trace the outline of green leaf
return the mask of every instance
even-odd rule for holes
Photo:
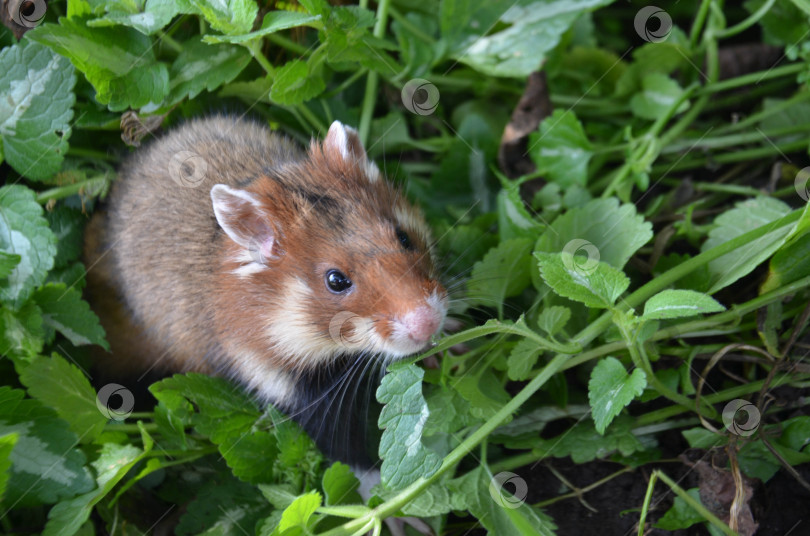
[[[705,521],[704,517],[690,506],[687,502],[678,496],[675,496],[672,507],[653,525],[657,528],[672,531],[680,529],[685,529],[696,523]],[[700,504],[700,492],[699,488],[692,488],[686,492]]]
[[[87,26],[92,27],[103,27],[121,25],[133,28],[146,35],[151,35],[168,25],[175,16],[182,13],[187,14],[194,12],[185,1],[171,0],[134,0],[132,1],[110,1],[103,4],[108,13],[100,18],[88,21]]]
[[[688,429],[681,432],[691,448],[694,448],[708,450],[718,446],[721,446],[727,443],[728,437],[718,433],[710,431],[702,427]]]
[[[467,510],[474,515],[490,535],[531,536],[554,536],[556,527],[550,517],[524,502],[527,489],[526,482],[518,475],[510,473],[502,473],[492,476],[485,466],[479,466],[463,476],[447,483],[456,510]],[[511,492],[511,485],[515,488],[516,496]]]
[[[0,307],[0,355],[26,358],[30,358],[40,353],[43,349],[45,334],[42,324],[42,314],[39,308],[34,304],[29,302],[16,312],[4,307]]]
[[[573,254],[580,251],[619,269],[623,268],[634,253],[653,237],[652,225],[637,213],[635,206],[631,204],[620,204],[617,198],[593,199],[581,206],[569,210],[564,214],[554,220],[548,230],[541,236],[536,245],[536,250],[552,253],[562,251],[568,251]]]
[[[768,275],[760,290],[761,294],[789,284],[810,274],[810,232],[806,232],[794,240],[788,242],[774,254],[770,261]]]
[[[320,15],[310,15],[303,13],[287,11],[272,11],[265,15],[260,29],[256,31],[241,35],[229,35],[225,36],[213,35],[207,35],[203,37],[203,41],[207,43],[228,43],[241,44],[283,30],[305,25],[315,26],[313,23],[321,19]]]
[[[538,346],[537,342],[524,338],[513,348],[508,357],[508,375],[511,380],[516,381],[520,381],[528,379],[529,375],[543,349]]]
[[[213,91],[220,86],[233,80],[251,61],[251,57],[246,48],[228,45],[210,45],[197,41],[191,41],[184,44],[183,49],[172,65],[170,72],[170,93],[168,101],[171,105],[188,97],[192,99],[204,90]]]
[[[534,240],[540,233],[543,228],[541,224],[534,220],[527,210],[521,197],[519,183],[508,181],[497,195],[498,230],[502,241],[514,238],[524,237]]]
[[[78,259],[82,253],[84,224],[87,218],[81,211],[60,204],[51,211],[46,212],[46,217],[53,232],[57,239],[57,252],[54,261],[54,268],[61,268]]]
[[[132,468],[150,452],[153,445],[150,438],[145,441],[143,450],[131,445],[122,445],[107,443],[103,445],[99,458],[92,463],[97,472],[97,478],[98,488],[90,492],[59,503],[52,508],[48,515],[48,521],[42,534],[44,536],[69,536],[75,534],[78,530],[89,518],[94,506],[110,492],[126,475]],[[145,435],[142,428],[142,435]]]
[[[21,506],[29,506],[37,504],[51,504],[87,491],[93,487],[93,481],[85,463],[86,459],[83,453],[74,447],[78,439],[65,422],[57,417],[53,411],[30,399],[22,400],[25,392],[7,387],[0,387],[0,436],[16,432],[18,439],[10,456],[12,467],[6,490],[6,503]]]
[[[0,163],[4,159],[19,173],[29,179],[38,180],[48,179],[59,170],[68,148],[68,140],[71,134],[72,107],[75,101],[74,87],[76,79],[74,70],[68,61],[46,47],[24,39],[20,44],[4,48],[0,53],[0,93],[3,97],[0,101],[0,138],[2,145],[0,152]]]
[[[540,439],[538,445],[533,451],[536,455],[544,457],[548,456],[561,457],[570,456],[574,463],[581,464],[586,463],[598,458],[603,458],[616,451],[625,456],[629,456],[646,448],[632,432],[633,419],[620,416],[604,434],[600,434],[591,424],[589,420],[583,420],[564,432],[561,436],[548,439]]]
[[[546,54],[558,44],[563,35],[583,12],[608,4],[610,0],[541,0],[497,1],[481,3],[464,0],[450,0],[442,2],[441,15],[442,34],[449,41],[453,57],[486,75],[525,78],[542,65]]]
[[[324,473],[322,481],[322,488],[324,492],[327,505],[362,503],[362,499],[357,492],[360,483],[351,470],[348,465],[338,462],[334,462]]]
[[[725,307],[706,294],[688,290],[665,290],[648,299],[645,305],[643,319],[668,319],[694,316],[697,315],[724,311]]]
[[[599,361],[592,371],[588,387],[590,404],[592,409],[592,415],[597,432],[603,434],[609,424],[633,399],[641,394],[646,386],[647,382],[645,372],[638,368],[634,369],[631,375],[627,373],[624,366],[617,358],[607,357]]]
[[[40,308],[43,318],[43,324],[47,330],[55,330],[60,332],[76,346],[92,344],[98,344],[109,351],[109,346],[105,338],[105,333],[99,322],[98,317],[91,311],[88,303],[81,299],[81,293],[73,288],[68,288],[62,283],[50,283],[43,286],[34,292],[32,299]],[[46,332],[46,340],[52,339]]]
[[[599,261],[594,263],[590,260],[583,262],[569,253],[565,251],[558,254],[535,252],[535,257],[538,259],[542,278],[558,295],[581,302],[590,307],[601,308],[610,308],[624,291],[629,287],[630,281],[625,274],[606,263]]]
[[[11,433],[1,436],[0,437],[0,503],[2,503],[9,478],[11,465],[12,465],[11,454],[16,443],[19,437],[17,433]]]
[[[322,505],[322,496],[316,491],[312,491],[296,498],[291,505],[284,510],[279,524],[273,532],[271,536],[303,536],[311,533],[308,529],[310,520],[318,507]]]
[[[648,43],[633,50],[633,62],[621,75],[616,84],[615,91],[616,97],[627,97],[641,90],[643,79],[651,73],[669,74],[685,64],[689,51],[683,46],[671,39],[664,42]]]
[[[538,316],[538,327],[550,336],[553,336],[562,331],[565,326],[571,317],[571,311],[568,307],[554,305],[544,308]]]
[[[644,119],[655,120],[665,115],[668,111],[683,94],[683,90],[675,80],[662,73],[650,73],[642,78],[642,91],[634,95],[630,102],[630,106],[633,114]],[[677,108],[676,113],[681,113],[687,110],[690,102],[685,101]]]
[[[3,279],[9,276],[13,271],[15,267],[19,264],[22,259],[20,255],[3,252],[0,252],[0,279]]]
[[[273,482],[273,465],[279,451],[277,437],[258,426],[262,412],[244,390],[222,378],[215,378],[200,374],[186,374],[173,376],[151,385],[150,390],[154,396],[168,407],[181,412],[180,420],[188,413],[188,406],[182,401],[182,397],[194,404],[198,412],[191,415],[191,421],[198,432],[210,438],[218,447],[227,464],[231,467],[235,476],[250,483]]]
[[[584,187],[587,183],[587,166],[593,154],[593,148],[585,133],[581,123],[573,111],[557,110],[550,116],[545,118],[540,125],[539,132],[533,133],[529,136],[528,153],[537,166],[539,172],[545,173],[549,181],[554,182],[564,189],[576,183]]]
[[[185,505],[185,511],[173,532],[178,536],[188,536],[206,534],[223,536],[247,533],[253,535],[253,529],[258,519],[267,514],[268,504],[255,487],[240,481],[223,471],[212,475],[206,474],[206,481],[197,485],[190,491],[193,495],[193,499]]]
[[[250,32],[258,12],[258,7],[255,1],[248,0],[189,0],[190,4],[196,9],[215,30],[227,35],[241,35]]]
[[[483,259],[475,263],[470,277],[467,283],[467,303],[471,305],[482,305],[498,307],[499,317],[503,316],[503,303],[505,298],[519,294],[530,284],[531,257],[532,241],[525,238],[517,238],[501,242],[487,252]]]
[[[707,285],[707,293],[712,294],[736,281],[749,273],[781,247],[788,235],[792,232],[793,226],[788,225],[773,231],[737,249],[710,262],[709,267],[711,278]],[[700,250],[707,251],[738,236],[783,217],[790,212],[790,207],[777,199],[766,197],[756,197],[736,204],[734,208],[725,212],[714,220],[715,227],[709,232],[709,236]]]
[[[401,489],[421,477],[429,477],[441,466],[441,458],[422,444],[422,435],[429,413],[427,404],[422,394],[422,380],[424,376],[424,370],[412,364],[404,366],[395,366],[383,379],[376,395],[379,402],[385,404],[379,418],[379,426],[384,429],[379,448],[380,457],[383,461],[380,471],[382,484],[387,488]]]
[[[20,371],[20,380],[28,389],[29,394],[56,411],[59,416],[67,422],[83,443],[90,443],[99,435],[107,422],[107,418],[100,412],[96,405],[96,393],[83,373],[75,366],[69,363],[59,355],[54,354],[51,358],[38,356]]]
[[[28,298],[36,287],[43,282],[48,271],[52,268],[56,251],[56,239],[43,215],[43,209],[36,201],[35,193],[24,186],[13,185],[0,188],[0,250],[6,253],[19,255],[22,259],[0,286],[0,300],[16,307],[21,306]]]
[[[293,59],[277,70],[271,90],[270,96],[272,100],[280,104],[293,105],[299,104],[320,94],[325,88],[325,82],[321,74],[312,70],[310,64],[298,59]]]
[[[59,25],[45,24],[27,32],[26,37],[49,47],[59,54],[68,58],[74,66],[83,73],[96,90],[96,101],[108,106],[110,110],[118,111],[130,108],[136,109],[151,104],[160,104],[169,92],[168,68],[165,64],[156,61],[154,47],[151,39],[138,31],[130,28],[88,28],[80,20],[61,18]]]

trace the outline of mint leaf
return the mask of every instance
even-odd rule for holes
[[[535,252],[535,256],[538,260],[542,278],[558,295],[581,302],[590,307],[601,308],[610,308],[624,291],[629,287],[630,281],[625,274],[606,263],[599,261],[595,263],[589,261],[583,262],[567,252],[552,254],[540,252]]]
[[[534,133],[529,136],[529,154],[540,172],[545,173],[549,181],[553,182],[564,188],[577,184],[584,187],[587,183],[587,166],[593,154],[593,148],[585,133],[581,123],[572,111],[557,110],[550,116],[545,118],[540,125],[538,133]]]
[[[46,217],[53,232],[57,239],[57,252],[54,261],[54,268],[61,268],[78,259],[81,255],[83,243],[83,230],[87,217],[80,211],[60,204],[51,211],[46,212]]]
[[[263,22],[259,30],[241,35],[229,35],[225,36],[213,35],[207,35],[203,37],[203,41],[207,43],[229,43],[240,44],[283,30],[304,25],[316,26],[313,23],[321,19],[320,15],[310,15],[303,13],[288,11],[273,11],[268,13],[264,17]]]
[[[498,227],[501,240],[523,237],[534,240],[544,227],[530,215],[521,196],[519,183],[511,181],[504,181],[505,183],[502,189],[498,194],[497,199]]]
[[[107,418],[96,407],[96,393],[82,372],[59,355],[54,354],[51,358],[38,356],[23,368],[20,373],[20,380],[28,389],[29,394],[57,412],[59,416],[67,422],[83,443],[90,443],[99,435],[107,422]]]
[[[43,406],[37,401],[23,398],[25,392],[7,387],[0,387],[0,436],[16,432],[18,438],[10,456],[12,466],[6,490],[6,503],[21,506],[29,506],[37,504],[51,504],[87,491],[93,487],[93,481],[85,463],[85,455],[75,447],[78,438],[69,428],[67,423],[56,416],[54,412]]]
[[[616,268],[623,268],[632,255],[653,237],[652,225],[637,213],[635,206],[631,204],[620,204],[617,198],[593,199],[582,206],[571,209],[553,221],[549,228],[539,239],[536,246],[537,250],[547,252],[568,251],[573,254],[578,250],[588,254],[590,248],[596,247],[595,260],[600,260]]]
[[[46,47],[24,39],[20,44],[4,48],[0,53],[0,87],[0,138],[2,145],[0,152],[0,162],[3,158],[21,175],[34,180],[48,179],[59,170],[68,148],[75,97],[73,90],[76,79],[73,68],[67,60]]]
[[[0,252],[0,279],[4,279],[10,275],[15,267],[20,263],[21,259],[21,255]]]
[[[291,505],[285,509],[278,525],[270,536],[303,536],[311,533],[308,529],[310,521],[317,508],[321,506],[322,502],[322,496],[316,491],[312,491],[296,498]]]
[[[571,310],[563,306],[548,306],[543,309],[539,315],[537,323],[539,328],[544,331],[550,336],[553,336],[560,332],[571,318]]]
[[[45,334],[42,324],[42,313],[36,305],[29,302],[18,310],[13,311],[5,307],[0,307],[0,355],[26,358],[30,358],[40,353],[43,349]]]
[[[711,278],[707,284],[707,293],[712,294],[736,281],[749,273],[781,247],[788,235],[792,232],[793,226],[788,225],[773,231],[751,242],[744,247],[739,248],[710,262],[709,267]],[[765,197],[756,197],[736,204],[734,208],[718,216],[714,221],[715,227],[709,232],[709,236],[702,246],[701,251],[706,251],[738,236],[783,217],[790,212],[790,207],[775,198]]]
[[[379,402],[385,404],[379,418],[379,426],[384,429],[380,443],[379,452],[382,459],[381,474],[381,482],[386,487],[397,489],[403,488],[420,477],[428,477],[437,471],[441,463],[441,458],[423,444],[421,438],[429,413],[427,404],[422,394],[422,380],[424,376],[424,370],[411,364],[403,366],[394,366],[390,372],[384,376],[376,395]]]
[[[664,115],[683,94],[683,90],[675,80],[662,73],[650,73],[642,78],[642,91],[634,95],[630,102],[630,106],[633,114],[644,119],[655,120]],[[690,102],[685,101],[677,108],[676,113],[681,113],[687,110]]]
[[[517,381],[527,380],[533,367],[537,362],[539,356],[543,349],[537,345],[537,342],[524,338],[513,348],[508,357],[508,375],[510,380]]]
[[[604,458],[616,451],[627,457],[645,448],[632,432],[632,418],[619,416],[604,434],[600,434],[591,424],[589,420],[582,420],[559,436],[548,439],[540,439],[538,445],[533,452],[539,456],[570,457],[574,463],[579,464],[586,463],[598,458]]]
[[[152,39],[132,28],[88,28],[81,20],[61,18],[59,25],[45,24],[27,32],[27,37],[50,48],[61,55],[67,57],[76,68],[81,71],[96,90],[96,100],[114,112],[130,108],[140,108],[150,103],[157,104],[162,102],[168,93],[169,87],[168,69],[164,63],[156,62]]]
[[[519,294],[530,284],[531,257],[532,241],[525,238],[517,238],[501,242],[487,252],[483,259],[474,264],[470,278],[467,282],[467,303],[471,305],[497,306],[499,313],[499,317],[503,317],[503,302],[505,298]]]
[[[312,69],[311,64],[295,58],[277,70],[269,97],[278,104],[293,105],[299,104],[320,94],[325,88],[325,82],[321,74]]]
[[[146,35],[151,35],[168,25],[175,16],[181,13],[192,13],[193,11],[185,1],[171,0],[135,0],[131,1],[108,1],[104,6],[107,10],[107,14],[100,18],[88,21],[87,26],[92,27],[103,27],[121,25],[133,28]]]
[[[448,38],[454,58],[487,75],[524,78],[542,66],[546,54],[558,44],[563,35],[581,14],[591,9],[608,4],[611,0],[579,0],[574,2],[566,0],[502,2],[486,2],[487,6],[477,5],[466,0],[442,1],[442,33]],[[498,30],[491,31],[497,25]]]
[[[240,35],[250,32],[258,12],[257,3],[251,0],[189,0],[190,4],[196,9],[215,30],[228,35]]]
[[[11,458],[12,451],[19,437],[17,433],[5,434],[7,435],[0,436],[0,502],[2,502],[4,497],[5,492],[9,477],[9,472],[12,463]]]
[[[43,282],[48,271],[52,268],[56,251],[56,239],[43,215],[43,209],[36,201],[35,193],[22,185],[13,185],[0,188],[0,251],[21,256],[20,262],[0,285],[0,300],[18,308],[26,301],[36,287]]]
[[[187,97],[191,99],[195,97],[204,90],[212,91],[220,86],[233,80],[251,61],[251,57],[246,48],[228,45],[210,45],[197,41],[191,41],[184,44],[182,51],[172,65],[170,72],[170,94],[168,100],[170,104],[177,103]]]
[[[705,521],[704,517],[690,506],[685,500],[678,496],[675,496],[672,507],[653,525],[657,528],[672,531],[680,529],[685,529],[696,523]],[[686,492],[700,504],[700,492],[699,488],[692,488]]]
[[[324,491],[327,505],[362,503],[362,499],[357,492],[360,483],[347,464],[336,462],[324,472],[322,482],[322,487]]]
[[[613,419],[636,397],[642,393],[647,383],[645,373],[637,367],[631,374],[627,373],[624,366],[618,359],[611,357],[606,357],[597,364],[592,371],[588,386],[590,403],[596,430],[602,434]]]
[[[186,504],[185,511],[173,532],[178,536],[185,536],[207,534],[211,536],[218,535],[234,535],[247,533],[254,534],[252,529],[263,515],[267,515],[268,505],[255,486],[244,483],[223,472],[207,475],[206,482],[199,484],[193,488],[193,499]],[[277,511],[280,517],[281,511]]]
[[[724,311],[725,307],[706,294],[688,290],[665,290],[648,299],[645,305],[643,319],[666,319],[695,316],[696,315]]]
[[[51,332],[50,336],[46,330],[46,341],[52,339],[53,330],[59,331],[75,345],[98,344],[109,351],[109,346],[105,339],[105,333],[99,322],[98,317],[91,311],[88,303],[81,299],[81,293],[73,288],[68,288],[62,283],[49,283],[38,289],[32,296],[33,301],[39,306],[42,313],[44,327]]]

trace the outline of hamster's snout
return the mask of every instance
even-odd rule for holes
[[[418,344],[427,344],[432,336],[436,333],[440,326],[444,316],[443,312],[429,306],[421,306],[406,313],[402,319],[402,323],[406,329],[408,337]]]

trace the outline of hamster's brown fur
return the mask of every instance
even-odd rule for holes
[[[89,298],[108,334],[112,355],[105,358],[107,370],[138,372],[153,368],[164,371],[198,371],[235,377],[267,401],[296,410],[313,405],[335,387],[322,376],[345,374],[360,359],[384,360],[411,354],[423,348],[444,322],[448,296],[436,278],[429,232],[420,213],[381,175],[366,153],[354,131],[334,122],[322,144],[314,141],[308,151],[254,123],[225,116],[189,122],[138,152],[125,164],[102,211],[97,212],[88,228],[85,246]],[[335,268],[351,280],[351,288],[336,294],[324,281]]]

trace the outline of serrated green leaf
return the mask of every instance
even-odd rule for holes
[[[241,35],[250,32],[258,12],[258,7],[256,3],[250,0],[189,0],[190,4],[199,12],[214,29],[227,35]]]
[[[535,257],[538,259],[542,278],[558,295],[581,302],[590,307],[601,308],[611,308],[615,302],[628,287],[631,282],[624,273],[606,263],[599,261],[593,263],[589,260],[584,263],[569,253],[565,251],[558,254],[535,252]]]
[[[587,166],[593,154],[593,148],[585,133],[581,123],[572,110],[556,110],[552,115],[544,119],[540,125],[539,132],[534,133],[529,136],[528,153],[540,171],[546,174],[548,179],[564,189],[574,184],[585,186],[587,182]]]
[[[526,380],[543,350],[536,342],[529,339],[524,338],[513,348],[508,357],[508,375],[510,380],[517,381]]]
[[[0,503],[2,503],[10,473],[10,469],[12,464],[11,455],[13,449],[19,437],[17,433],[11,433],[1,436],[0,437]]]
[[[385,404],[379,418],[379,426],[384,429],[379,448],[380,457],[383,461],[380,471],[382,484],[388,488],[401,489],[421,477],[429,477],[441,466],[441,458],[422,443],[422,435],[429,413],[427,404],[422,394],[422,380],[424,376],[424,370],[414,365],[395,366],[383,379],[376,395],[378,401]]]
[[[423,517],[428,517],[442,515],[447,513],[454,509],[453,497],[445,482],[439,481],[430,486],[401,508],[402,513],[408,516]],[[384,500],[389,500],[396,496],[398,492],[394,490],[388,490],[375,488],[375,492]]]
[[[40,353],[43,349],[45,334],[42,324],[42,314],[39,308],[34,304],[29,302],[16,312],[4,307],[0,307],[0,355],[19,357],[29,359]]]
[[[169,90],[169,78],[166,64],[156,61],[152,40],[137,30],[125,27],[107,28],[89,28],[81,20],[61,18],[59,25],[44,24],[26,33],[27,37],[50,48],[70,60],[74,67],[81,71],[96,90],[96,101],[108,106],[110,110],[117,111],[129,108],[137,109],[151,103],[156,104],[163,102]]]
[[[324,473],[322,481],[322,488],[324,492],[327,505],[362,503],[362,499],[357,492],[360,483],[351,470],[348,465],[338,462],[334,462]]]
[[[105,338],[105,333],[99,322],[98,317],[91,311],[88,303],[81,299],[81,293],[60,283],[49,283],[36,290],[32,296],[32,300],[38,305],[42,313],[43,325],[46,329],[46,340],[52,339],[47,330],[60,332],[76,346],[92,344],[98,344],[109,351],[109,346]]]
[[[179,536],[187,536],[207,534],[213,536],[225,536],[241,534],[254,534],[253,528],[261,517],[267,515],[269,509],[267,503],[255,487],[223,473],[218,473],[194,490],[193,499],[186,506],[182,516],[173,533]]]
[[[170,0],[135,0],[118,2],[110,1],[103,4],[107,12],[103,17],[97,19],[89,20],[87,24],[90,27],[104,27],[118,25],[123,25],[133,28],[146,35],[151,35],[168,25],[177,14],[190,14],[194,12],[186,1]]]
[[[24,186],[13,185],[0,188],[0,251],[21,256],[20,262],[0,285],[0,300],[18,308],[29,298],[35,288],[43,282],[47,273],[53,266],[56,250],[56,239],[43,215],[43,209],[36,201],[35,193]]]
[[[6,490],[6,502],[20,506],[29,506],[37,504],[51,504],[87,491],[93,487],[93,480],[85,464],[86,459],[83,453],[75,448],[78,438],[70,429],[65,421],[57,417],[53,411],[30,399],[22,400],[25,392],[7,387],[0,387],[0,436],[12,433],[19,435],[11,455],[12,467]]]
[[[538,70],[544,61],[544,55],[558,44],[563,35],[580,15],[589,10],[607,4],[611,0],[559,0],[541,1],[537,0],[501,1],[474,3],[467,0],[442,1],[441,21],[443,36],[449,41],[453,57],[487,75],[525,78],[532,72]],[[497,25],[498,30],[491,31]]]
[[[563,329],[571,317],[571,311],[568,307],[554,305],[544,308],[539,315],[537,323],[539,328],[544,331],[550,336],[556,335]]]
[[[549,252],[569,251],[573,254],[577,250],[590,254],[589,248],[595,247],[598,254],[595,258],[621,270],[635,252],[653,237],[652,225],[637,213],[635,206],[631,204],[619,204],[619,200],[614,198],[592,200],[581,206],[571,209],[553,221],[549,228],[539,239],[535,249],[540,251]]]
[[[530,283],[531,253],[532,244],[531,240],[524,238],[515,238],[501,243],[489,250],[482,260],[475,263],[470,278],[467,282],[467,303],[473,305],[496,306],[499,311],[499,317],[502,317],[503,303],[505,298],[516,295],[523,291]]]
[[[620,416],[603,435],[596,430],[589,420],[582,420],[558,437],[547,439],[541,439],[533,452],[539,456],[545,457],[550,455],[556,457],[570,456],[573,462],[577,464],[586,463],[598,458],[603,458],[616,451],[625,456],[629,456],[645,448],[632,432],[632,419]]]
[[[648,299],[645,305],[643,319],[668,319],[686,317],[723,311],[725,307],[706,294],[688,290],[665,290]]]
[[[684,500],[680,496],[675,496],[672,507],[653,525],[657,528],[672,531],[680,529],[685,529],[696,523],[705,521],[705,518],[695,510]],[[700,504],[700,492],[699,488],[692,488],[686,492]]]
[[[226,44],[210,45],[197,41],[192,41],[184,44],[182,51],[172,65],[170,72],[170,94],[168,100],[169,104],[177,103],[187,97],[191,99],[195,97],[204,90],[213,91],[222,85],[231,81],[251,62],[251,56],[245,48]]]
[[[87,220],[86,216],[80,211],[60,204],[51,211],[46,212],[46,217],[53,232],[57,239],[57,252],[54,261],[54,268],[61,268],[78,259],[81,255],[83,243],[83,232],[84,224]]]
[[[21,175],[34,180],[48,179],[59,170],[68,148],[68,140],[71,134],[72,107],[75,101],[74,87],[76,79],[74,70],[68,61],[41,44],[25,40],[19,44],[4,48],[0,53],[0,93],[5,96],[0,100],[0,138],[4,159]]]
[[[310,520],[318,507],[322,505],[322,496],[316,491],[312,491],[296,498],[291,505],[284,510],[279,524],[273,532],[271,536],[303,536],[310,533],[308,529]]]
[[[627,97],[634,94],[642,88],[642,80],[651,73],[669,74],[685,64],[689,51],[672,39],[665,42],[647,43],[633,50],[633,62],[621,75],[616,83],[615,90],[616,97]]]
[[[781,247],[788,235],[792,232],[793,226],[788,225],[773,231],[737,249],[710,262],[709,267],[711,278],[707,284],[707,293],[712,294],[736,281],[749,273]],[[775,198],[760,197],[737,203],[734,208],[725,212],[717,217],[714,222],[715,227],[709,232],[709,236],[702,246],[701,251],[707,251],[738,236],[783,217],[790,212],[790,207]]]
[[[29,394],[55,410],[59,416],[67,422],[83,443],[90,443],[100,434],[108,419],[96,407],[96,393],[83,373],[75,366],[69,363],[60,356],[55,354],[50,358],[38,356],[23,368],[20,373],[20,380],[28,389]]]
[[[467,510],[473,514],[490,535],[531,536],[554,536],[556,528],[551,518],[539,510],[525,503],[526,482],[518,475],[511,476],[509,481],[519,495],[514,495],[496,480],[496,475],[491,475],[486,467],[479,466],[460,478],[449,481],[447,485],[451,491],[454,507],[458,510]]]
[[[256,425],[263,415],[256,404],[242,389],[222,378],[215,378],[200,374],[186,374],[173,376],[151,385],[150,390],[155,397],[171,408],[180,408],[180,412],[187,412],[188,406],[183,403],[178,394],[193,404],[198,411],[191,415],[191,421],[198,432],[210,438],[218,447],[222,455],[237,477],[249,483],[273,482],[273,464],[279,452],[278,442],[275,436]]]
[[[501,240],[524,237],[534,240],[540,233],[543,227],[540,223],[534,220],[528,212],[521,197],[518,184],[510,181],[498,194],[497,199],[498,227]]]
[[[295,59],[288,62],[277,70],[270,94],[271,99],[279,104],[294,105],[299,104],[320,94],[325,88],[325,82],[321,73],[312,69],[310,64],[299,59]]]
[[[665,115],[668,111],[683,94],[683,90],[677,82],[665,74],[659,73],[649,73],[642,80],[642,91],[634,95],[630,102],[631,111],[637,116],[646,119],[655,120]],[[676,113],[682,113],[688,109],[689,101],[685,101],[677,108]]]
[[[645,372],[638,368],[634,369],[631,374],[627,373],[624,366],[617,358],[607,357],[599,361],[592,371],[588,386],[590,403],[596,430],[602,434],[614,418],[635,398],[641,394],[646,386],[647,382]]]
[[[310,15],[303,13],[287,11],[272,11],[265,15],[260,29],[256,31],[241,35],[227,35],[223,36],[215,35],[207,35],[203,37],[203,41],[207,43],[228,43],[241,44],[283,30],[300,26],[307,25],[313,26],[315,22],[321,19],[321,15]]]
[[[15,267],[19,264],[21,260],[21,256],[17,254],[13,254],[4,252],[0,252],[0,279],[8,277],[12,272]]]
[[[684,430],[681,432],[691,448],[708,450],[727,443],[728,437],[718,433],[710,431],[702,427]]]

